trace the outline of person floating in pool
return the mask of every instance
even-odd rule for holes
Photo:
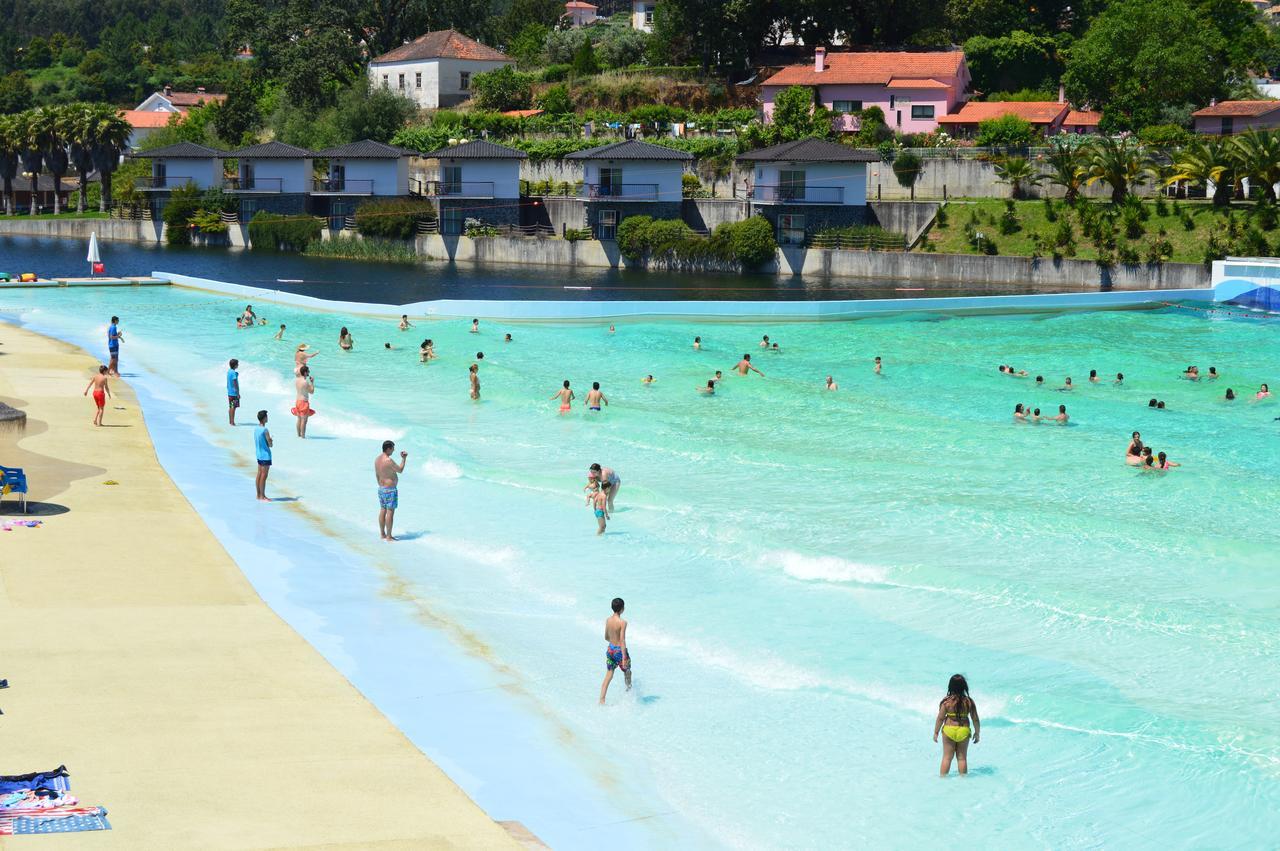
[[[879,355],[874,358],[874,363],[873,372],[878,375],[882,375],[882,359]]]
[[[391,457],[396,445],[392,440],[386,440],[382,445],[382,453],[374,459],[375,475],[378,486],[379,509],[378,522],[381,540],[392,542],[397,541],[392,532],[395,511],[398,506],[398,476],[404,472],[408,452],[400,451],[400,463],[396,464]]]
[[[1071,392],[1074,388],[1072,382],[1072,380],[1069,376],[1065,378],[1065,384],[1057,389],[1061,392]]]
[[[715,373],[714,378],[708,382],[718,384],[723,379],[723,375],[721,370],[717,370]]]
[[[1156,466],[1159,472],[1164,472],[1172,468],[1181,466],[1180,463],[1170,461],[1164,451],[1162,451],[1157,454],[1157,459]]]
[[[770,339],[767,334],[762,336],[762,340],[759,344],[759,347],[763,349],[768,349],[770,346]]]
[[[769,351],[775,354],[780,354],[780,348],[779,344],[775,342]]]
[[[1268,384],[1262,383],[1252,402],[1256,403],[1271,396]]]
[[[413,327],[408,318],[407,314],[403,314],[401,318],[398,326],[400,331],[405,331]]]
[[[1230,402],[1236,400],[1236,395],[1232,388],[1227,388],[1224,398],[1224,401]]]
[[[295,406],[291,411],[297,419],[296,432],[298,437],[305,439],[308,420],[315,412],[310,405],[310,398],[315,389],[314,381],[308,366],[304,365],[300,369],[298,375],[295,380],[296,398]]]
[[[1042,375],[1037,375],[1035,381],[1035,386],[1038,388],[1042,388],[1044,385],[1044,379]]]
[[[473,320],[472,326],[469,333],[479,333],[479,322],[478,318]]]
[[[654,383],[655,379],[652,374],[648,374],[645,378],[642,379],[642,384],[646,386],[652,385]]]
[[[1018,423],[1027,423],[1027,413],[1023,403],[1016,403],[1013,415],[1014,421]]]
[[[469,367],[470,397],[473,400],[480,400],[480,382],[478,376],[479,365],[474,363]]]
[[[592,388],[587,394],[585,400],[585,405],[589,411],[600,412],[602,404],[606,406],[609,404],[607,399],[601,391],[599,382],[593,382]]]
[[[345,326],[340,329],[339,345],[341,349],[348,352],[353,350],[354,346],[354,339]]]
[[[1053,417],[1053,420],[1062,425],[1068,424],[1069,416],[1066,410],[1066,405],[1059,405],[1059,413]]]
[[[610,324],[608,331],[611,335],[615,333],[615,326],[612,324]]]
[[[1115,379],[1112,383],[1116,386],[1123,385],[1124,379],[1123,373],[1117,373]]]
[[[614,502],[621,486],[621,479],[617,472],[611,468],[603,467],[598,463],[592,463],[589,468],[587,489],[593,488],[597,483],[602,482],[609,486],[608,499],[608,508],[611,513],[614,509]]]
[[[1220,377],[1216,370],[1216,367],[1210,366],[1205,380],[1216,380]]]
[[[513,341],[511,333],[506,333],[504,337],[504,342],[509,343]]]
[[[1039,408],[1035,408],[1032,413],[1030,419],[1031,424],[1040,424],[1043,419]]]
[[[826,379],[826,389],[829,391],[838,391],[838,384],[831,375],[828,375]]]
[[[611,604],[612,614],[605,622],[605,638],[607,643],[606,660],[607,671],[602,686],[599,701],[604,706],[608,690],[616,668],[623,670],[627,691],[632,688],[632,676],[631,661],[626,643],[627,622],[621,616],[626,607],[623,598],[614,598]]]
[[[282,323],[280,326],[278,331],[274,337],[275,340],[282,340],[286,329],[286,325]]]
[[[750,358],[749,354],[744,353],[741,360],[734,367],[741,376],[746,376],[749,370],[755,372],[763,377],[765,375],[751,364]]]
[[[968,771],[967,753],[970,743],[977,744],[980,737],[980,720],[975,703],[969,695],[969,688],[964,675],[956,674],[949,679],[947,694],[940,702],[933,737],[934,743],[938,742],[940,731],[943,736],[943,752],[939,775],[948,776],[953,756],[957,762],[959,775],[966,775]]]
[[[701,340],[700,336],[695,336],[694,341],[692,346],[694,351],[700,351],[702,346],[701,345]]]
[[[1139,466],[1142,462],[1142,451],[1144,447],[1139,431],[1132,432],[1131,441],[1127,448],[1125,456],[1125,464],[1132,466]]]
[[[1196,381],[1200,380],[1200,378],[1198,366],[1193,365],[1189,365],[1182,375],[1183,378],[1189,380]]]
[[[704,387],[698,387],[697,391],[705,395],[715,395],[715,380],[708,380]]]
[[[100,364],[97,375],[92,376],[82,395],[88,396],[91,389],[96,408],[93,420],[95,426],[101,427],[105,408],[105,399],[111,395],[108,382],[108,367]]]
[[[563,414],[571,411],[571,403],[576,398],[574,393],[570,388],[570,381],[565,379],[562,388],[555,393],[550,399],[560,401],[559,412]]]

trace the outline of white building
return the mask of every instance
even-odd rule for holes
[[[189,142],[182,142],[133,155],[137,158],[151,160],[151,177],[137,178],[137,188],[144,191],[165,192],[190,184],[200,189],[221,188],[223,177],[222,161],[223,151]]]
[[[261,194],[308,195],[313,189],[313,152],[277,141],[273,141],[250,146],[223,154],[224,158],[236,158],[239,164],[237,177],[226,182],[225,188],[230,191]]]
[[[582,197],[590,201],[605,199],[623,201],[680,203],[683,196],[682,179],[686,163],[692,159],[691,154],[671,148],[634,140],[626,140],[568,154],[565,161],[581,161],[584,167]]]
[[[328,159],[327,177],[314,179],[312,195],[355,196],[403,196],[409,194],[409,161],[415,152],[370,140],[363,140],[338,147],[314,152],[315,159]]]
[[[438,161],[437,179],[428,184],[426,193],[435,199],[439,210],[441,233],[445,235],[462,234],[466,218],[473,218],[499,225],[520,224],[520,164],[528,156],[525,152],[483,140],[476,140],[422,154],[425,158]]]
[[[203,87],[198,87],[195,92],[180,92],[174,90],[167,84],[162,91],[155,92],[136,107],[136,111],[146,112],[184,113],[193,107],[214,103],[220,103],[226,100],[227,95],[207,93]]]
[[[745,197],[750,203],[750,214],[762,215],[773,224],[780,244],[803,244],[809,235],[825,228],[873,223],[868,211],[866,192],[868,163],[879,161],[877,152],[811,138],[807,138],[744,153],[737,157],[737,163],[751,168],[751,176],[741,188],[735,186],[735,197]]]
[[[457,105],[470,97],[470,83],[473,75],[515,64],[514,60],[498,51],[452,30],[444,30],[425,34],[370,61],[368,72],[371,84],[396,91],[415,101],[420,108],[432,109]]]
[[[565,4],[565,12],[562,18],[567,20],[571,28],[580,28],[593,23],[599,19],[598,12],[598,6],[579,0],[568,0]]]
[[[654,14],[657,0],[632,0],[631,25],[633,29],[649,32],[653,32]]]

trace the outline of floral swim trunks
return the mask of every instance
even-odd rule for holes
[[[607,670],[611,671],[621,666],[624,670],[629,670],[631,666],[631,661],[629,655],[629,651],[625,651],[618,645],[609,644],[606,653],[606,658]]]
[[[378,493],[380,508],[384,510],[395,510],[398,506],[398,487],[378,487]]]

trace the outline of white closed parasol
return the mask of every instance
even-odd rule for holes
[[[88,251],[87,261],[90,265],[91,278],[93,276],[95,265],[101,262],[99,252],[98,242],[95,230],[91,235]]]

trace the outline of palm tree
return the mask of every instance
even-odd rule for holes
[[[112,191],[112,175],[119,166],[121,157],[132,134],[132,128],[116,108],[103,104],[94,104],[90,106],[91,114],[88,119],[86,138],[90,145],[93,167],[98,170],[101,183],[100,211],[105,212],[110,208]]]
[[[1232,138],[1231,142],[1236,162],[1238,177],[1245,177],[1258,182],[1267,201],[1276,201],[1275,184],[1280,181],[1280,133],[1268,130],[1254,130]]]
[[[998,180],[1010,184],[1012,197],[1016,199],[1024,197],[1026,188],[1038,184],[1041,178],[1034,171],[1031,165],[1025,158],[1014,156],[1004,158],[996,162],[994,166],[995,173]]]
[[[1069,204],[1074,203],[1087,176],[1086,170],[1081,163],[1081,158],[1077,152],[1067,145],[1056,142],[1044,160],[1047,170],[1040,175],[1041,179],[1063,187],[1065,191],[1065,201]]]
[[[1203,137],[1197,139],[1179,151],[1174,159],[1174,174],[1165,179],[1167,183],[1183,180],[1207,188],[1213,185],[1213,202],[1215,206],[1227,206],[1230,202],[1236,181],[1234,147],[1230,141],[1221,137]]]
[[[1131,186],[1154,174],[1153,162],[1144,149],[1132,138],[1113,138],[1104,136],[1093,142],[1086,151],[1086,186],[1100,180],[1111,186],[1112,202],[1118,204],[1123,202]]]
[[[61,213],[61,199],[62,181],[69,167],[69,160],[67,148],[71,117],[69,109],[64,106],[51,106],[39,109],[42,114],[41,119],[45,125],[43,137],[45,167],[53,179],[54,215]]]
[[[70,160],[77,170],[78,185],[77,213],[84,213],[86,205],[87,179],[93,168],[92,142],[90,135],[95,106],[87,103],[76,103],[68,106],[69,116],[68,138]]]
[[[12,115],[0,115],[0,181],[3,185],[3,200],[6,215],[13,215],[15,211],[15,201],[13,191],[13,181],[18,174],[20,144],[18,137],[19,131],[17,117]]]
[[[30,215],[39,214],[38,193],[38,178],[44,164],[45,134],[46,130],[44,118],[39,107],[17,114],[19,157],[22,171],[30,176]]]

